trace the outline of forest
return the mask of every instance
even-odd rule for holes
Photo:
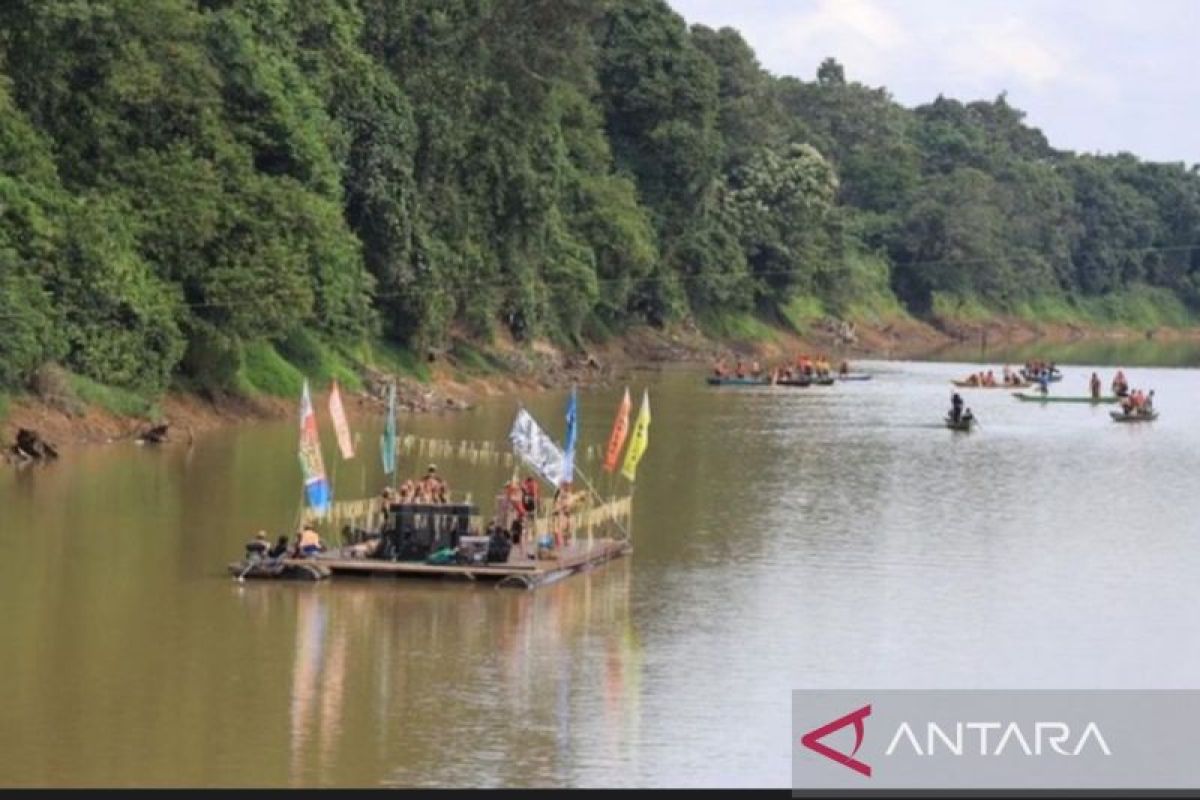
[[[885,89],[852,81],[853,65],[815,53],[812,77],[772,76],[736,30],[692,26],[660,0],[9,0],[0,5],[0,386],[18,392],[51,363],[84,380],[152,397],[172,387],[207,392],[271,391],[273,375],[360,363],[367,352],[426,353],[458,339],[485,344],[501,333],[523,343],[539,336],[569,348],[612,337],[634,323],[662,326],[689,319],[717,331],[730,319],[757,319],[801,330],[816,317],[867,320],[906,315],[928,320],[997,316],[1149,326],[1190,324],[1200,309],[1200,175],[1188,165],[1058,150],[1007,101],[936,98],[914,109],[899,105]]]

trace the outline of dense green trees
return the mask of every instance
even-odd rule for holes
[[[177,379],[212,389],[236,389],[244,352],[268,342],[286,353],[310,332],[341,348],[378,335],[414,349],[439,348],[456,334],[487,338],[502,327],[519,339],[545,335],[570,344],[626,325],[749,310],[786,318],[797,304],[846,316],[881,307],[936,315],[961,304],[1007,313],[1081,312],[1123,292],[1200,309],[1200,176],[1181,165],[1144,163],[1131,156],[1080,156],[1055,150],[1004,98],[966,103],[941,97],[916,109],[902,108],[882,89],[860,85],[832,58],[815,65],[815,80],[770,76],[735,30],[690,26],[660,0],[62,0],[0,3],[0,385],[19,386],[48,360],[104,382],[155,394]]]

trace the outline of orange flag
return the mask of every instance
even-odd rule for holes
[[[606,455],[603,467],[605,471],[611,472],[615,469],[628,432],[631,409],[631,400],[628,388],[626,387],[624,397],[618,410],[607,447]]]
[[[339,448],[344,459],[352,459],[354,455],[352,443],[348,424],[336,379],[333,383],[329,398],[329,410],[334,426]]]

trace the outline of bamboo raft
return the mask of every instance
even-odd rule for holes
[[[558,549],[553,557],[529,558],[523,548],[514,547],[507,562],[466,565],[453,564],[439,565],[415,561],[392,561],[354,556],[352,548],[344,547],[310,558],[285,558],[270,566],[255,565],[247,571],[247,561],[229,564],[229,572],[235,576],[242,575],[246,578],[289,578],[303,580],[320,580],[338,575],[439,578],[451,578],[472,581],[496,581],[496,585],[532,589],[599,565],[632,552],[632,546],[626,541],[605,538],[577,541]]]

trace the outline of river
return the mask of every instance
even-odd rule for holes
[[[964,391],[981,425],[969,435],[942,428],[950,384],[975,364],[883,361],[860,364],[875,380],[825,389],[708,388],[696,371],[633,372],[634,404],[647,385],[654,405],[649,447],[638,474],[631,556],[533,592],[459,583],[336,578],[321,584],[234,582],[225,571],[255,529],[283,532],[295,517],[300,479],[293,422],[235,426],[160,449],[121,444],[76,449],[46,468],[0,469],[0,660],[0,786],[787,786],[790,780],[790,696],[802,688],[1192,688],[1200,655],[1200,601],[1197,478],[1200,468],[1200,372],[1191,368],[1125,367],[1134,386],[1154,388],[1161,419],[1148,425],[1114,425],[1106,407],[1020,404],[1005,391]],[[503,443],[517,403],[500,397],[461,415],[400,417],[401,434]],[[382,484],[377,445],[380,419],[360,423],[360,455],[336,466],[335,487],[340,498],[376,493]],[[582,469],[609,486],[586,447],[602,448],[621,389],[580,392]],[[447,456],[436,459],[454,490],[489,498],[511,470]],[[554,436],[562,436],[563,394],[525,397],[527,406]],[[1070,366],[1055,392],[1082,395],[1091,366]],[[401,453],[402,471],[420,473],[429,457]],[[323,419],[326,462],[333,468],[336,450]]]

